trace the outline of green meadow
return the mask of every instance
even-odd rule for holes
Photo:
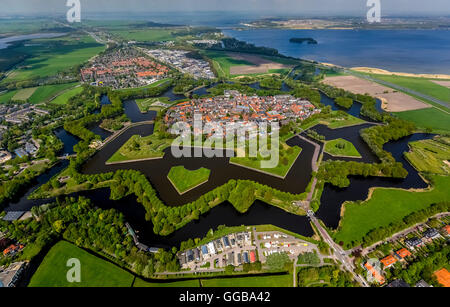
[[[187,287],[187,288],[191,287],[199,287],[200,285],[200,281],[196,279],[186,280],[181,281],[163,282],[148,282],[138,278],[136,278],[135,283],[134,281],[133,287],[184,287],[182,288]]]
[[[345,204],[344,214],[339,228],[335,234],[334,238],[336,242],[343,242],[344,246],[354,241],[361,240],[368,232],[379,227],[387,227],[389,224],[400,221],[405,217],[412,213],[428,207],[435,203],[450,200],[450,177],[433,175],[432,178],[432,189],[424,191],[409,191],[400,189],[378,188],[375,189],[370,199],[361,203],[353,202]]]
[[[293,277],[289,273],[284,275],[260,276],[241,277],[225,278],[204,279],[200,280],[203,287],[292,287]]]
[[[212,60],[213,65],[219,76],[223,78],[230,78],[230,68],[234,66],[247,65],[254,66],[253,64],[247,61],[243,60],[234,59],[226,54],[225,52],[217,51],[205,51],[205,55]]]
[[[410,121],[415,123],[417,127],[425,129],[428,128],[432,129],[436,133],[446,133],[450,132],[450,112],[448,113],[434,107],[430,108],[417,110],[394,113],[397,117],[402,119]]]
[[[325,145],[325,152],[326,152],[334,156],[353,157],[361,157],[361,156],[355,147],[352,143],[346,140],[342,139],[334,139],[336,140],[327,141]]]
[[[273,168],[261,168],[261,161],[266,160],[270,160],[270,158],[263,158],[258,152],[258,157],[234,157],[230,158],[230,163],[240,165],[252,169],[284,178],[288,173],[295,162],[299,156],[302,150],[300,147],[296,146],[290,147],[286,144],[282,143],[280,147],[278,164]]]
[[[76,87],[69,90],[56,97],[56,98],[50,101],[52,104],[56,104],[61,105],[67,104],[68,100],[73,97],[79,94],[83,91],[83,87],[79,86],[81,87]]]
[[[173,184],[177,191],[181,194],[199,185],[208,181],[210,174],[210,170],[205,168],[201,168],[193,171],[185,169],[184,166],[177,166],[171,168],[167,177],[168,177],[169,181]]]
[[[93,255],[82,249],[72,244],[65,241],[61,241],[54,245],[45,257],[30,281],[29,287],[131,287],[134,279],[133,275],[113,264]],[[67,261],[72,258],[76,258],[80,260],[81,268],[81,283],[69,283],[66,276],[68,271]]]
[[[168,29],[146,29],[142,30],[116,30],[110,31],[115,35],[121,39],[131,41],[151,42],[160,41],[164,41],[175,40],[175,36],[171,34],[174,30]]]
[[[47,85],[38,87],[31,97],[29,98],[29,102],[34,104],[38,103],[45,102],[55,97],[59,94],[71,88],[75,87],[78,83],[73,83],[60,84],[52,85]]]
[[[409,144],[411,151],[404,154],[406,158],[418,171],[423,172],[430,172],[435,174],[450,175],[450,164],[447,162],[450,161],[450,145],[434,140],[420,140],[422,141],[413,142]]]
[[[97,43],[89,36],[82,36],[80,37],[64,37],[52,39],[40,39],[32,40],[28,46],[23,45],[14,49],[17,52],[23,53],[28,55],[27,59],[21,63],[19,68],[14,71],[6,78],[1,82],[4,83],[26,80],[36,78],[43,78],[56,75],[60,72],[68,70],[77,66],[88,60],[97,54],[104,50],[104,46]]]
[[[450,89],[446,87],[433,82],[432,80],[424,78],[412,77],[399,76],[393,75],[385,75],[371,74],[374,78],[389,82],[397,85],[403,87],[408,88],[417,92],[436,98],[445,102],[450,102]]]
[[[19,90],[16,90],[12,91],[5,92],[2,94],[0,94],[0,103],[6,103],[12,100],[13,97],[15,96],[18,91]]]

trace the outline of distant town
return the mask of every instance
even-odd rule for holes
[[[95,57],[87,67],[81,69],[81,80],[92,85],[113,87],[115,89],[146,86],[166,77],[170,69],[166,66],[151,60],[143,56],[139,51],[134,48],[121,48],[123,49],[114,50],[106,54]]]

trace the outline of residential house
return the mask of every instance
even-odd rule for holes
[[[397,260],[394,256],[390,255],[380,260],[381,263],[383,264],[384,268],[388,268],[397,262]]]
[[[388,284],[387,287],[410,287],[410,285],[406,283],[406,282],[401,279],[396,279],[398,280],[395,280]]]
[[[424,244],[422,240],[416,237],[413,238],[405,240],[405,243],[409,248],[414,249],[423,246]]]
[[[395,252],[395,254],[399,259],[403,259],[412,255],[410,251],[408,249],[404,248],[401,249]]]

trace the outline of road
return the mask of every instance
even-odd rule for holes
[[[357,73],[353,71],[346,69],[344,71],[345,73],[350,74],[356,77],[363,78],[369,81],[375,82],[384,85],[388,87],[393,88],[399,91],[404,92],[410,95],[416,96],[429,101],[433,102],[442,106],[446,108],[450,108],[450,104],[447,102],[442,101],[438,99],[410,89],[382,80],[363,74]]]
[[[368,283],[365,280],[361,275],[357,275],[354,271],[355,268],[352,261],[349,256],[347,252],[346,252],[337,244],[333,240],[326,230],[322,226],[317,219],[311,210],[307,213],[310,219],[318,230],[323,239],[330,247],[334,255],[334,258],[340,261],[344,267],[351,273],[356,281],[361,285],[365,287],[369,287]]]

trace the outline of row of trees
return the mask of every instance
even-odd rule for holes
[[[375,126],[368,128],[364,129],[360,132],[361,136],[375,154],[379,157],[382,162],[389,163],[394,163],[395,161],[391,154],[383,149],[384,144],[390,141],[394,141],[412,134],[415,129],[415,125],[413,123],[392,117],[387,118],[387,125],[383,125]]]
[[[348,176],[352,175],[368,177],[371,176],[382,176],[396,178],[405,178],[408,174],[406,170],[403,167],[402,163],[398,162],[390,163],[377,163],[379,164],[364,163],[352,161],[327,161],[322,163],[317,174],[317,178],[322,181],[327,182],[333,185],[342,188],[347,187],[351,184]]]
[[[340,269],[338,266],[328,266],[316,267],[300,268],[298,274],[298,287],[306,287],[310,286],[319,287],[319,286],[326,287],[354,287],[358,285],[354,282],[351,273]]]
[[[335,103],[340,106],[347,109],[351,108],[353,104],[353,99],[346,97],[338,97],[335,99]]]
[[[269,78],[264,78],[264,79],[260,81],[260,86],[264,88],[280,90],[282,86],[282,80],[279,79],[274,77],[267,77]]]
[[[159,198],[157,193],[143,174],[134,170],[119,170],[110,178],[116,183],[111,186],[111,199],[119,199],[130,194],[135,194],[138,202],[142,203],[146,211],[146,220],[152,220],[154,228],[154,232],[161,235],[167,235],[182,227],[190,221],[198,219],[201,215],[207,213],[212,207],[228,200],[239,212],[246,212],[255,201],[258,195],[262,195],[263,200],[270,202],[274,199],[280,200],[283,204],[289,204],[294,200],[304,196],[295,195],[283,192],[255,182],[244,180],[231,180],[227,183],[203,195],[196,200],[186,205],[174,207],[166,206]]]

